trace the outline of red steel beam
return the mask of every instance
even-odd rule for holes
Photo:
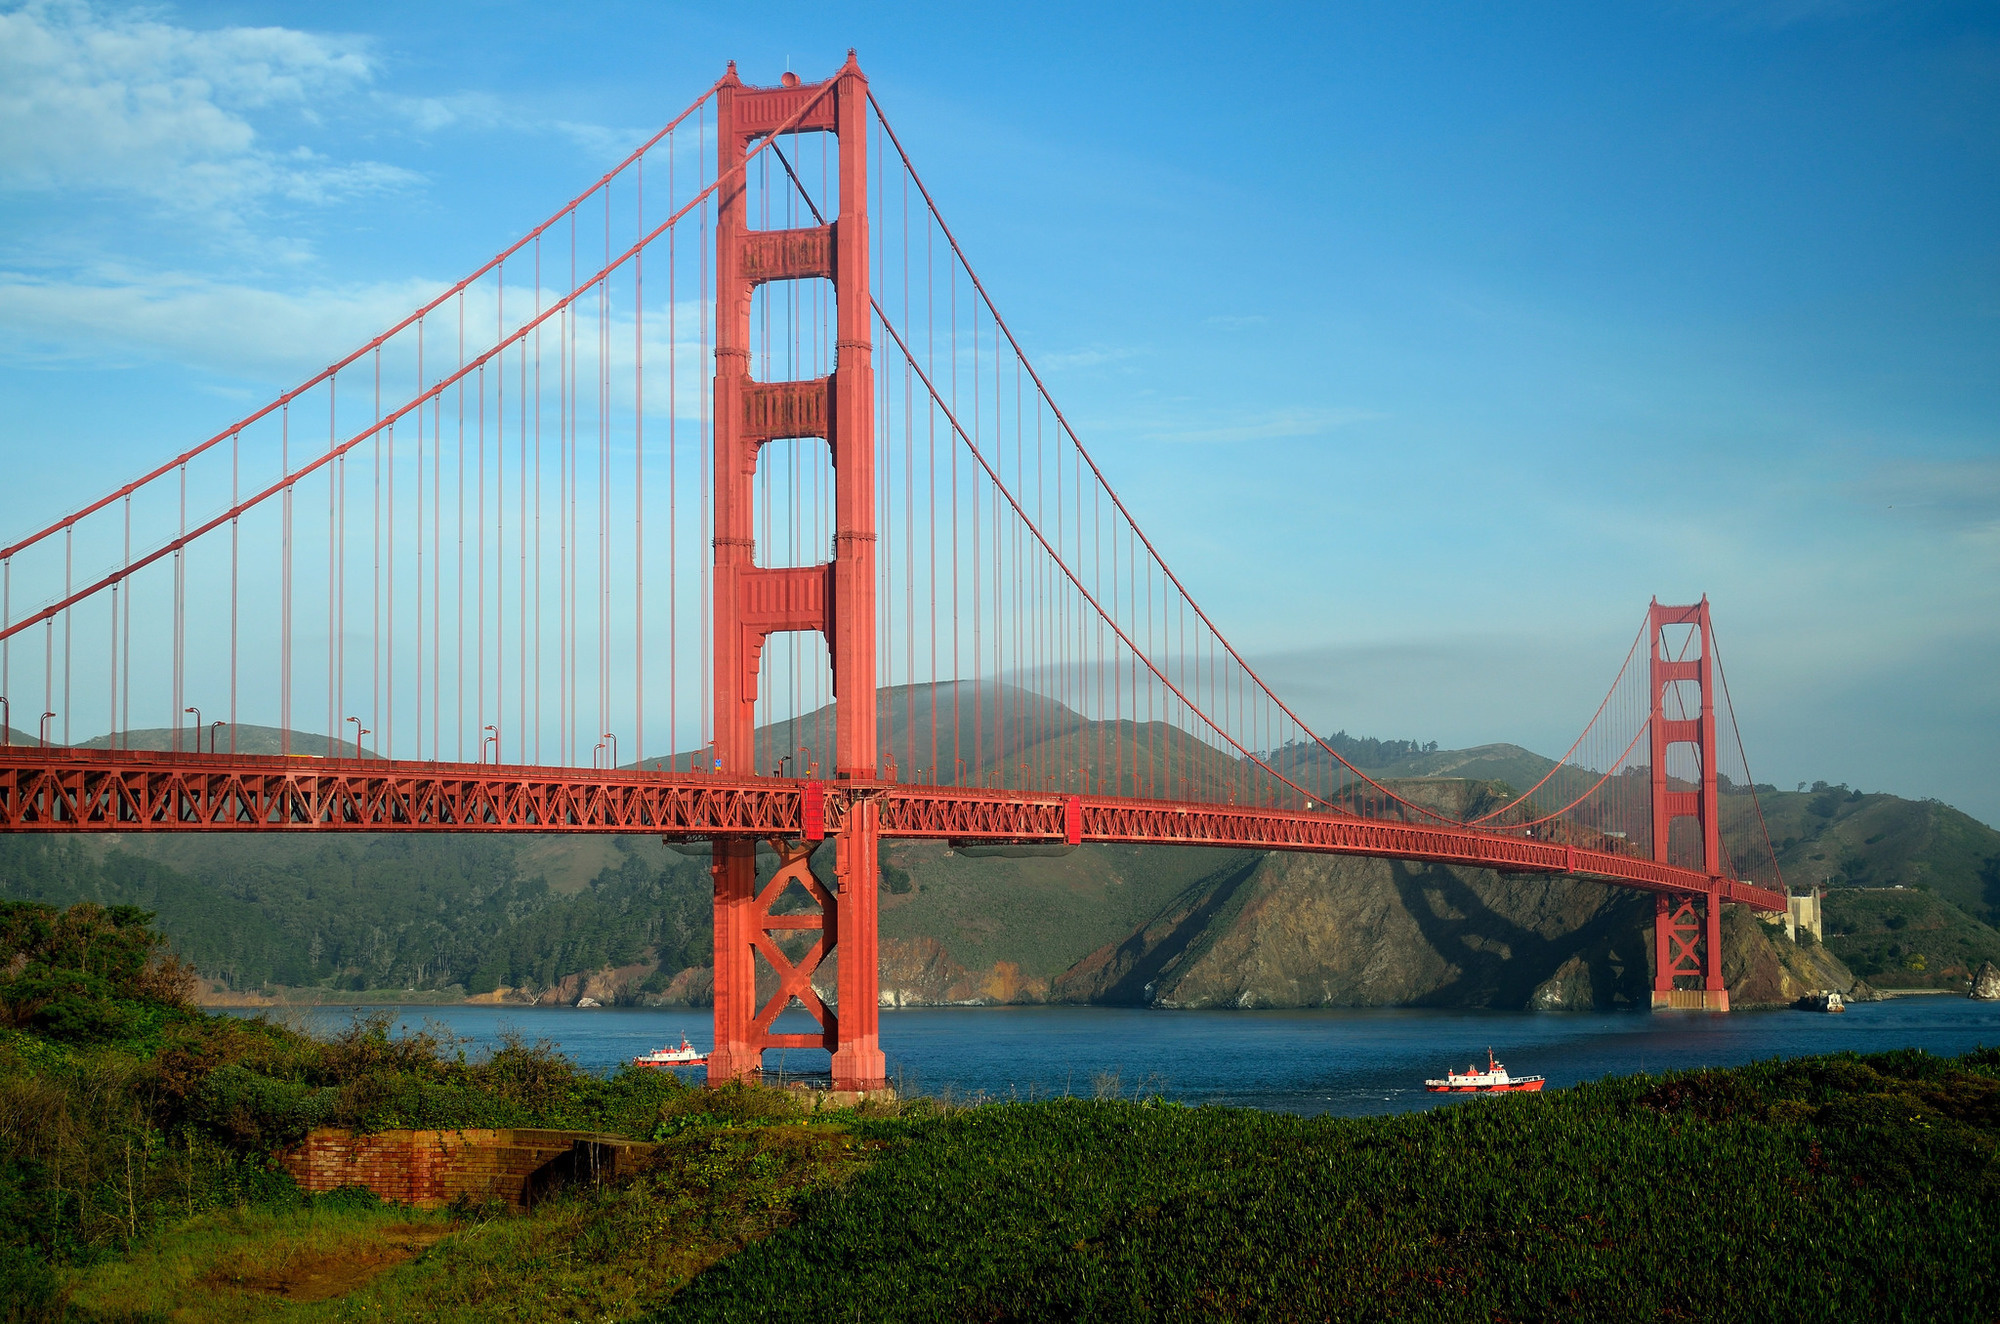
[[[1524,836],[1273,808],[868,783],[504,765],[0,747],[0,831],[55,832],[214,831],[650,832],[680,838],[805,835],[808,786],[817,786],[824,834],[838,832],[856,798],[875,800],[883,837],[1058,844],[1070,839],[1071,816],[1081,816],[1081,842],[1220,847],[1411,859],[1513,871],[1578,874],[1649,892],[1717,897],[1772,912],[1786,908],[1782,895],[1756,885],[1644,859]]]

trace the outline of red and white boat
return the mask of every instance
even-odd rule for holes
[[[1493,1093],[1500,1092],[1534,1092],[1542,1090],[1545,1080],[1542,1075],[1518,1077],[1509,1075],[1504,1066],[1496,1061],[1489,1047],[1487,1068],[1483,1071],[1475,1064],[1469,1065],[1464,1073],[1448,1070],[1445,1078],[1425,1080],[1426,1091],[1435,1092]]]
[[[684,1037],[678,1046],[667,1046],[636,1057],[632,1061],[632,1065],[647,1067],[675,1067],[705,1065],[706,1054],[697,1049]]]

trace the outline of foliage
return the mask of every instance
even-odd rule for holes
[[[2000,857],[2000,833],[1959,811],[1935,801],[1913,800],[1818,782],[1795,791],[1762,796],[1763,825],[1745,811],[1725,811],[1723,828],[1735,856],[1753,865],[1764,857],[1763,830],[1767,826],[1785,876],[1796,888],[1885,888],[1900,885],[1927,890],[1989,925],[2000,921],[2000,880]]]
[[[1928,890],[1906,889],[1835,889],[1825,893],[1825,945],[1858,976],[1883,988],[1941,988],[1964,991],[1983,960],[2000,961],[2000,934]]]
[[[188,971],[148,926],[154,916],[130,906],[106,908],[86,903],[63,912],[31,903],[0,901],[0,1005],[9,1026],[30,1029],[61,1042],[84,1043],[110,1041],[158,1024],[162,1015],[185,1010],[192,982]]]
[[[797,1222],[698,1278],[658,1318],[941,1319],[1665,1318],[1990,1318],[2000,1306],[2000,1270],[1984,1251],[2000,1238],[2000,1054],[1950,1061],[1913,1053],[1815,1059],[1664,1077],[1638,1077],[1376,1119],[1309,1119],[1236,1110],[1081,1100],[985,1106],[922,1119],[853,1124],[856,1133],[888,1142],[888,1154],[848,1184],[804,1202]]]
[[[67,906],[81,901],[145,907],[200,973],[232,988],[317,987],[342,990],[543,987],[572,972],[636,961],[649,952],[668,973],[709,961],[709,881],[698,863],[628,842],[550,845],[548,839],[383,834],[335,838],[205,840],[198,851],[179,841],[148,839],[105,849],[101,842],[31,837],[0,838],[0,897]],[[602,861],[571,890],[559,892],[544,875],[548,867],[586,858]]]
[[[1437,741],[1391,740],[1351,736],[1343,730],[1321,738],[1325,746],[1331,748],[1355,766],[1372,769],[1384,768],[1408,759],[1437,752],[1439,747]],[[1298,761],[1318,750],[1324,758],[1320,741],[1300,741],[1282,747],[1276,752],[1280,757]]]
[[[354,1127],[538,1126],[650,1135],[689,1092],[672,1074],[629,1069],[607,1079],[581,1070],[547,1044],[511,1040],[470,1060],[455,1039],[436,1030],[392,1036],[387,1016],[363,1018],[325,1043],[270,1021],[202,1015],[179,1001],[186,979],[140,913],[81,904],[64,913],[26,902],[0,906],[0,1001],[13,1025],[0,1027],[0,1279],[19,1300],[35,1295],[33,1263],[88,1262],[132,1245],[152,1228],[212,1211],[299,1198],[272,1154],[321,1124]]]

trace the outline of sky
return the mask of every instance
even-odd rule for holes
[[[2000,8],[1978,4],[1686,0],[1682,3],[1242,6],[1008,6],[0,3],[0,535],[12,538],[194,442],[372,335],[574,196],[737,61],[747,82],[831,73],[852,47],[975,265],[1115,486],[1221,627],[1316,727],[1459,746],[1504,740],[1559,754],[1608,686],[1649,601],[1708,598],[1753,774],[1783,787],[1818,779],[1946,802],[2000,825],[2000,385]]]

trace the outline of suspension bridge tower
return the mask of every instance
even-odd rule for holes
[[[756,840],[718,836],[714,842],[715,1038],[707,1072],[712,1082],[758,1073],[767,1048],[824,1047],[831,1050],[834,1088],[865,1089],[885,1085],[885,1060],[879,1044],[877,917],[878,854],[873,370],[867,200],[867,83],[851,51],[844,67],[826,82],[755,88],[740,83],[733,62],[717,91],[717,192],[714,414],[714,648],[716,759],[724,776],[756,776],[754,715],[764,643],[774,632],[819,631],[828,643],[835,701],[836,755],[832,786],[808,785],[809,814],[802,840],[778,843],[778,874],[760,890],[755,879]],[[763,446],[781,439],[819,439],[830,447],[834,478],[833,560],[800,568],[758,566],[752,491]],[[838,141],[838,211],[828,223],[808,228],[752,229],[747,225],[745,160],[752,142],[781,129],[832,133]],[[818,379],[762,382],[750,375],[752,292],[763,283],[802,279],[828,279],[834,286],[836,337],[833,372]],[[830,885],[814,873],[810,859],[829,817],[835,818],[835,876]],[[772,1024],[795,1001],[820,1023],[815,1033],[777,1033]],[[772,905],[796,883],[819,905],[819,914],[772,914]],[[830,956],[837,956],[837,998],[829,1007],[814,989],[813,972]],[[793,960],[777,935],[818,929],[809,949]],[[758,958],[778,976],[775,994],[758,1003]]]
[[[1651,827],[1654,860],[1670,864],[1674,823],[1692,822],[1698,843],[1699,867],[1711,880],[1707,895],[1656,892],[1653,1008],[1729,1010],[1729,997],[1722,973],[1721,907],[1724,882],[1720,840],[1716,718],[1713,704],[1715,672],[1709,605],[1705,595],[1697,605],[1669,606],[1654,600],[1649,607]],[[1668,751],[1677,747],[1692,749],[1693,776],[1670,777]],[[1664,632],[1677,626],[1690,629],[1682,648],[1672,650]],[[1691,702],[1687,686],[1697,691]]]

